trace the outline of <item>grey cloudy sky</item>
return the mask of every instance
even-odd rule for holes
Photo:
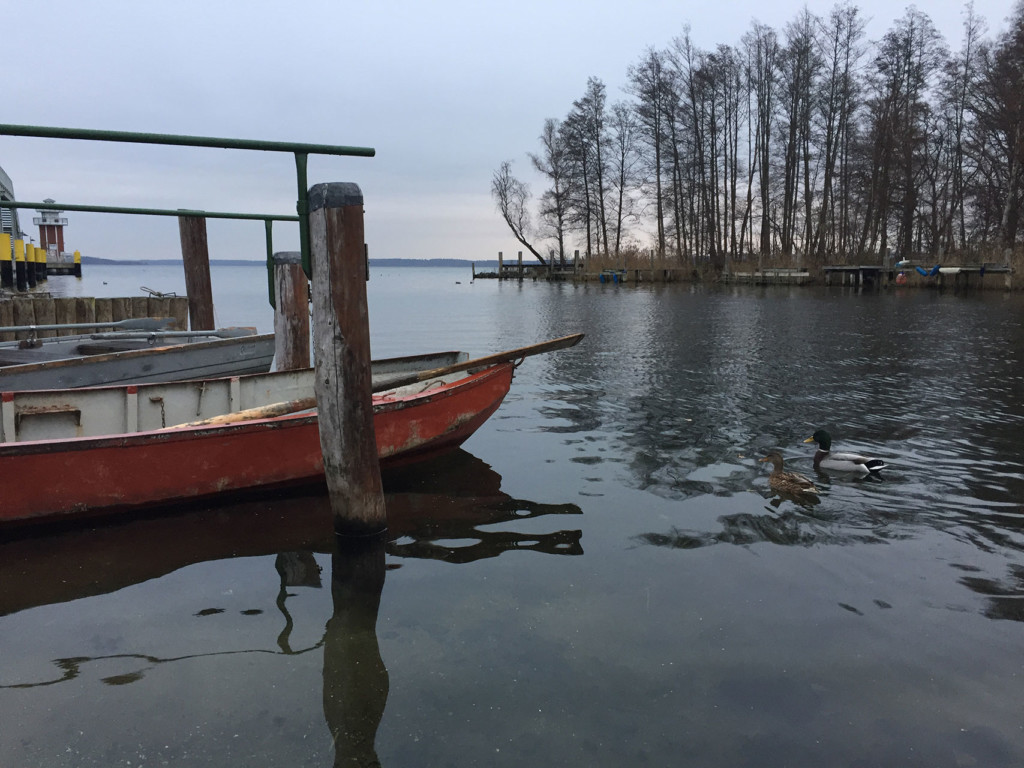
[[[525,152],[534,150],[545,117],[563,118],[592,75],[606,82],[610,103],[622,98],[627,69],[650,47],[663,48],[689,24],[696,45],[736,44],[755,19],[780,31],[805,6],[825,16],[833,2],[741,0],[714,2],[531,0],[408,2],[145,2],[3,2],[0,11],[8,41],[4,123],[368,146],[377,149],[375,159],[310,157],[309,182],[354,181],[363,189],[367,237],[373,257],[492,259],[520,249],[495,211],[490,195],[491,172],[507,158],[520,176],[530,180]],[[295,206],[295,165],[291,155],[21,138],[1,136],[0,164],[13,180],[19,200],[103,205],[292,214]],[[180,257],[176,219],[68,213],[67,248],[110,259]],[[212,258],[264,258],[264,229],[258,222],[208,222]],[[861,0],[869,39],[879,39],[908,4],[887,0]],[[964,5],[920,3],[953,49],[959,48]],[[1011,0],[975,0],[992,33],[1004,27]],[[277,224],[274,231],[277,251],[298,248],[295,225]],[[30,230],[32,211],[21,212],[22,227]]]

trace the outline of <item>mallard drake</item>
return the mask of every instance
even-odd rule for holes
[[[818,447],[813,460],[814,469],[855,472],[865,475],[879,472],[887,466],[882,460],[867,457],[857,454],[845,452],[831,452],[831,435],[827,431],[819,429],[810,437],[803,441],[807,443],[816,443]]]
[[[769,477],[769,486],[777,492],[795,495],[817,495],[819,491],[812,481],[800,474],[790,471],[783,471],[783,457],[774,451],[758,461],[772,463],[773,469]]]

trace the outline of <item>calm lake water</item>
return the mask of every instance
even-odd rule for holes
[[[458,454],[387,479],[391,540],[380,550],[356,554],[336,549],[324,498],[315,491],[196,506],[169,515],[0,542],[0,766],[321,766],[375,763],[385,766],[1024,766],[1024,342],[1024,296],[901,290],[860,294],[842,288],[693,288],[472,281],[468,269],[374,269],[368,286],[375,357],[452,348],[480,355],[578,331],[588,334],[576,348],[524,361],[504,404]],[[262,270],[233,266],[212,272],[218,323],[272,329]],[[89,269],[83,281],[51,278],[50,291],[89,295],[138,295],[138,286],[183,291],[177,268]],[[806,438],[819,426],[831,430],[837,447],[873,454],[890,464],[880,481],[814,474]],[[775,448],[823,488],[819,504],[803,506],[771,494],[761,457]]]

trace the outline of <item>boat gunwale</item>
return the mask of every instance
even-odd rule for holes
[[[315,423],[318,419],[316,408],[294,413],[213,425],[183,425],[144,431],[98,435],[9,442],[0,442],[0,457],[85,451],[95,448],[121,447],[130,448],[134,443],[168,442],[224,436],[273,429],[297,428],[305,425],[294,423],[298,421]],[[491,365],[434,388],[393,398],[381,399],[375,394],[373,405],[373,415],[400,410],[454,396],[463,390],[479,385],[506,369],[515,367],[514,362],[504,362]]]
[[[5,378],[25,374],[74,368],[82,365],[99,364],[112,361],[122,361],[157,354],[165,354],[169,352],[188,351],[195,352],[197,345],[206,350],[224,346],[240,346],[246,343],[264,344],[274,340],[274,333],[256,334],[226,338],[220,338],[174,344],[166,344],[130,350],[64,357],[58,359],[8,365],[0,365],[0,390],[4,390],[3,382]],[[123,384],[113,384],[108,386],[127,386]],[[37,390],[13,390],[17,391],[39,391]]]

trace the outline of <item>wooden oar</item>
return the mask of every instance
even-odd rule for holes
[[[316,407],[316,397],[308,397],[294,400],[275,403],[220,415],[201,420],[175,425],[164,429],[176,429],[184,427],[207,426],[228,424],[242,421],[276,417]]]
[[[141,331],[159,331],[175,321],[173,317],[158,317],[156,318],[131,318],[119,321],[86,323],[50,324],[27,325],[21,326],[9,326],[0,328],[0,332],[8,333],[59,330],[81,330],[110,327]]]
[[[584,334],[578,333],[523,347],[430,370],[405,374],[398,374],[373,386],[372,391],[375,393],[441,377],[453,373],[480,368],[574,346],[583,338]]]
[[[584,334],[579,333],[520,348],[507,351],[431,370],[407,374],[399,374],[388,381],[374,386],[372,392],[388,391],[399,387],[440,377],[453,373],[497,364],[574,346],[583,338]],[[309,397],[275,403],[168,427],[166,429],[187,427],[221,425],[250,420],[275,417],[316,407],[316,397]]]

